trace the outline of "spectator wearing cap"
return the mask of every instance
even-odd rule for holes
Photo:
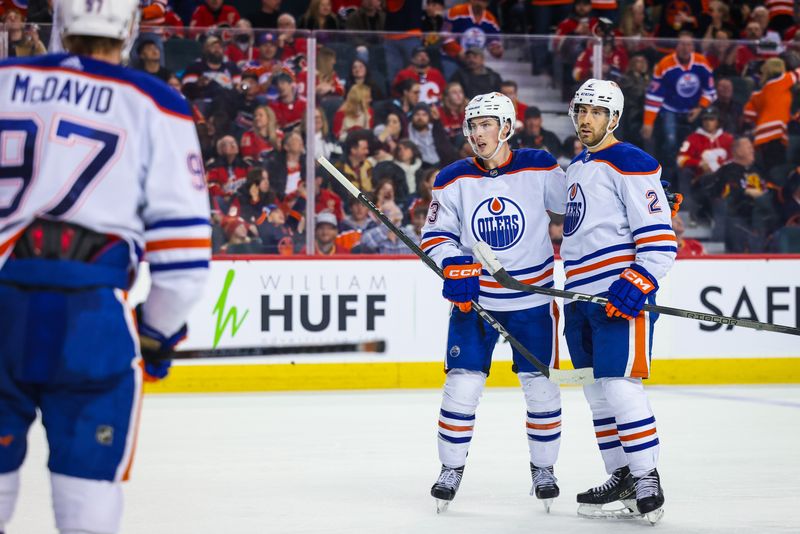
[[[791,119],[791,110],[793,97],[792,92],[793,87],[800,81],[800,67],[787,73],[784,61],[779,58],[770,58],[764,62],[761,68],[761,88],[752,94],[744,109],[745,120],[755,125],[755,141],[756,152],[761,164],[765,166],[781,165],[786,163],[786,147],[788,143],[788,124]]]
[[[338,223],[336,217],[332,212],[324,211],[315,215],[314,237],[315,235],[315,246],[314,255],[331,255],[345,253],[349,252],[337,246],[336,241],[338,233]],[[301,253],[306,254],[308,253],[307,249],[304,247]]]
[[[246,72],[254,73],[258,78],[261,93],[267,93],[273,81],[273,76],[282,70],[284,66],[280,58],[278,43],[278,36],[272,32],[265,32],[258,35],[256,39],[255,59],[245,64],[244,68]]]
[[[209,194],[220,206],[222,212],[226,211],[232,197],[245,181],[249,167],[239,154],[239,147],[234,137],[226,134],[220,138],[216,144],[217,157],[206,163]]]
[[[720,128],[719,114],[714,106],[710,106],[701,113],[701,127],[689,135],[683,143],[678,154],[677,162],[679,169],[679,191],[692,191],[685,198],[685,206],[693,220],[703,220],[710,223],[712,207],[712,198],[709,194],[706,177],[715,172],[723,165],[730,161],[733,142],[733,136]]]
[[[241,217],[235,216],[223,219],[222,225],[227,241],[220,249],[220,253],[225,254],[259,254],[263,252],[263,247],[260,238],[250,234],[257,233],[255,227],[249,224]]]
[[[509,97],[514,105],[516,112],[516,119],[517,121],[516,128],[520,128],[524,120],[525,112],[527,108],[527,105],[518,100],[518,84],[513,80],[503,80],[501,84],[501,93]]]
[[[392,84],[393,92],[393,96],[398,97],[400,94],[397,88],[405,79],[412,79],[416,81],[420,84],[420,95],[419,100],[432,105],[438,104],[445,89],[446,83],[445,79],[441,71],[431,66],[429,54],[424,47],[417,47],[414,51],[411,58],[411,62],[409,66],[398,72]]]
[[[449,138],[452,140],[463,134],[463,124],[467,102],[463,88],[459,82],[452,81],[448,83],[445,89],[441,108],[439,111],[439,119]]]
[[[562,143],[554,133],[543,128],[543,122],[541,113],[538,107],[531,106],[526,109],[522,129],[513,135],[509,142],[509,146],[513,148],[531,148],[545,150],[554,156],[554,158],[558,158],[561,153],[561,149]]]
[[[370,142],[372,138],[371,132],[364,130],[359,130],[348,133],[343,145],[344,149],[344,160],[336,164],[336,166],[354,186],[364,193],[369,193],[373,191],[373,186],[372,173],[373,169],[372,165],[368,160],[370,153]],[[347,192],[342,190],[341,193],[347,194]]]
[[[210,101],[234,89],[241,81],[240,71],[235,64],[225,61],[223,51],[222,41],[214,34],[207,36],[203,44],[202,57],[187,67],[182,80],[182,90],[185,96],[191,100],[204,99]]]
[[[358,130],[371,130],[374,125],[374,113],[371,106],[372,99],[370,87],[361,84],[351,87],[344,102],[334,115],[333,124],[333,134],[340,142],[344,142],[350,132]]]
[[[299,21],[299,28],[309,30],[338,30],[342,28],[338,16],[333,12],[331,0],[311,0],[307,10]]]
[[[436,141],[434,138],[434,127],[431,115],[430,105],[420,102],[413,109],[411,120],[408,130],[408,139],[419,148],[422,158],[423,163],[427,165],[438,165],[441,159],[437,150]],[[440,124],[441,135],[445,135],[443,130]],[[449,139],[445,136],[446,142],[449,143]]]
[[[190,22],[190,28],[201,28],[207,31],[211,28],[217,28],[222,27],[231,28],[238,22],[241,17],[237,9],[230,5],[226,4],[224,0],[206,0],[196,8],[192,14]]]
[[[290,130],[299,126],[305,117],[306,105],[306,100],[296,95],[296,85],[293,75],[285,70],[282,70],[273,76],[273,82],[276,86],[278,91],[278,98],[268,104],[275,113],[277,118],[279,127],[286,133]]]
[[[374,254],[397,255],[410,254],[410,251],[400,238],[385,226],[381,224],[373,227],[363,232],[361,236],[360,247],[362,252]],[[400,208],[393,202],[389,201],[383,203],[380,207],[381,210],[388,219],[406,235],[414,241],[416,239],[412,228],[408,226],[402,226],[403,214]]]
[[[138,42],[137,48],[138,62],[138,69],[148,73],[166,82],[171,78],[172,72],[161,65],[161,51],[154,39],[143,39]]]
[[[260,0],[260,7],[253,11],[246,13],[245,17],[250,20],[254,28],[264,28],[273,29],[278,27],[278,18],[281,14],[281,0]]]
[[[253,115],[252,128],[242,134],[241,141],[241,153],[242,157],[254,163],[265,161],[269,154],[280,147],[279,134],[277,126],[277,120],[273,111],[269,106],[264,105],[256,107]]]
[[[461,84],[468,100],[479,94],[483,94],[500,91],[502,83],[502,79],[498,73],[491,69],[485,66],[485,59],[483,49],[478,47],[471,47],[466,50],[465,57],[466,68],[457,71],[450,81],[455,81]]]
[[[447,13],[442,31],[451,35],[445,38],[442,47],[442,65],[446,77],[450,79],[462,63],[466,62],[466,51],[471,48],[488,49],[494,58],[500,58],[503,54],[503,47],[500,38],[500,27],[496,18],[488,9],[488,0],[467,0],[450,8]]]

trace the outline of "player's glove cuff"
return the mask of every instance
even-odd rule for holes
[[[168,337],[146,323],[142,311],[142,305],[136,307],[137,327],[139,337],[140,351],[144,361],[145,381],[152,382],[165,378],[171,365],[171,356],[176,345],[186,337],[188,328],[185,324],[175,333]]]
[[[462,312],[466,313],[471,310],[471,302],[479,297],[479,277],[481,273],[481,264],[474,262],[472,256],[465,255],[447,258],[442,261],[443,273],[445,277],[442,294],[446,299],[456,304]]]
[[[620,278],[612,283],[609,288],[608,303],[606,307],[606,312],[609,317],[622,317],[628,319],[636,317],[641,311],[649,295],[656,292],[659,287],[654,277],[642,266],[634,263],[620,274]]]

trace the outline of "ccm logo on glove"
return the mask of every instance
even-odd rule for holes
[[[630,282],[645,294],[651,292],[655,287],[655,285],[647,279],[632,269],[628,268],[621,274],[621,277]]]
[[[460,279],[472,277],[481,275],[481,269],[480,265],[474,265],[464,268],[460,268],[460,266],[448,266],[444,271],[445,276],[450,279]]]

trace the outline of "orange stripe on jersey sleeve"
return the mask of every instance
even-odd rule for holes
[[[211,248],[211,240],[208,238],[198,238],[196,239],[179,239],[167,240],[151,241],[146,244],[146,251],[151,252],[169,249],[192,248]]]
[[[640,238],[635,240],[637,245],[659,241],[671,241],[676,242],[677,240],[674,234],[660,234],[652,236]]]
[[[443,242],[448,240],[450,238],[444,237],[436,237],[424,242],[420,244],[420,248],[424,250],[424,249],[429,248],[435,245]]]

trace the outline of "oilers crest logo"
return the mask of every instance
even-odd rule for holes
[[[495,250],[506,250],[519,242],[525,230],[525,215],[517,203],[507,197],[493,197],[484,200],[475,209],[472,216],[472,231],[475,238],[488,244]]]
[[[564,221],[563,234],[569,236],[575,233],[580,226],[586,214],[586,203],[584,194],[579,184],[575,183],[569,188],[568,195],[568,201],[566,205],[566,212]]]

